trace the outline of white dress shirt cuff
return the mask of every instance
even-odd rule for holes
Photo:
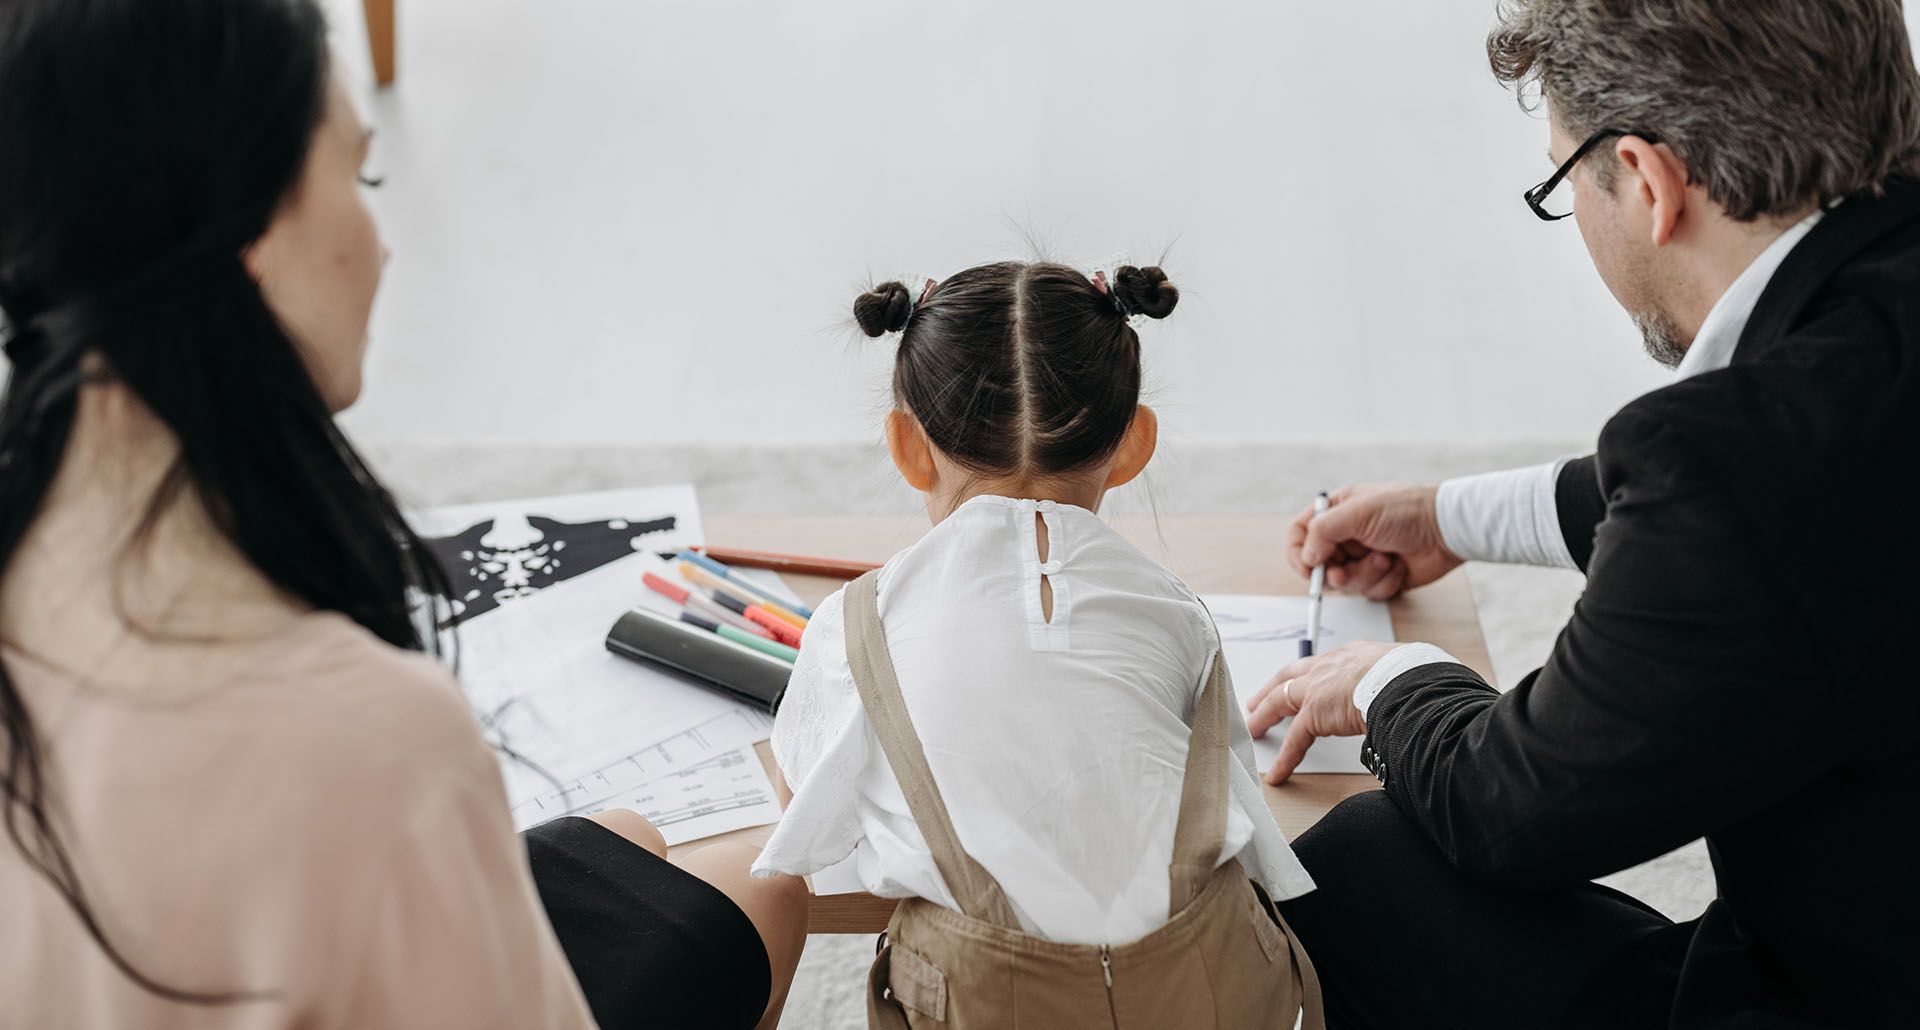
[[[1430,664],[1457,663],[1457,659],[1439,647],[1422,643],[1403,644],[1389,652],[1375,663],[1356,688],[1353,700],[1364,721],[1371,703],[1392,681],[1402,674],[1416,668]]]
[[[1556,503],[1557,477],[1570,458],[1542,465],[1447,480],[1438,487],[1435,513],[1443,540],[1450,551],[1461,559],[1573,569],[1577,568],[1560,529]]]

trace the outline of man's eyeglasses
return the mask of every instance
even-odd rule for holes
[[[1616,138],[1632,135],[1656,144],[1659,140],[1650,134],[1617,129],[1602,129],[1588,137],[1549,179],[1524,194],[1527,203],[1537,216],[1544,221],[1558,221],[1573,214],[1575,189],[1569,179],[1570,173],[1582,160],[1602,144]]]

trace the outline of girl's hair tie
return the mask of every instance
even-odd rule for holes
[[[1134,312],[1118,292],[1112,289],[1104,270],[1094,272],[1092,282],[1097,292],[1106,296],[1123,319],[1131,319]]]

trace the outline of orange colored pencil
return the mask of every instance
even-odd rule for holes
[[[792,555],[773,552],[728,548],[704,547],[697,550],[715,561],[726,565],[770,570],[785,573],[851,580],[879,567],[876,563],[851,560]]]

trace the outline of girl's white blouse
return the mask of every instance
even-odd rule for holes
[[[1084,509],[1052,502],[986,496],[973,498],[885,566],[879,579],[879,610],[907,707],[963,847],[998,880],[1027,932],[1053,941],[1123,944],[1152,932],[1168,920],[1169,868],[1191,717],[1218,642],[1209,614],[1188,587]],[[773,733],[773,751],[795,795],[754,869],[757,875],[811,874],[853,855],[860,880],[876,896],[922,898],[956,909],[862,708],[846,657],[841,593],[820,605],[811,621]],[[1308,893],[1314,885],[1271,818],[1255,774],[1251,741],[1236,704],[1231,724],[1230,802],[1222,862],[1236,858],[1278,901]],[[1043,616],[1039,589],[1043,575],[1053,587],[1052,621]],[[1036,516],[1048,530],[1049,561],[1039,560]]]

